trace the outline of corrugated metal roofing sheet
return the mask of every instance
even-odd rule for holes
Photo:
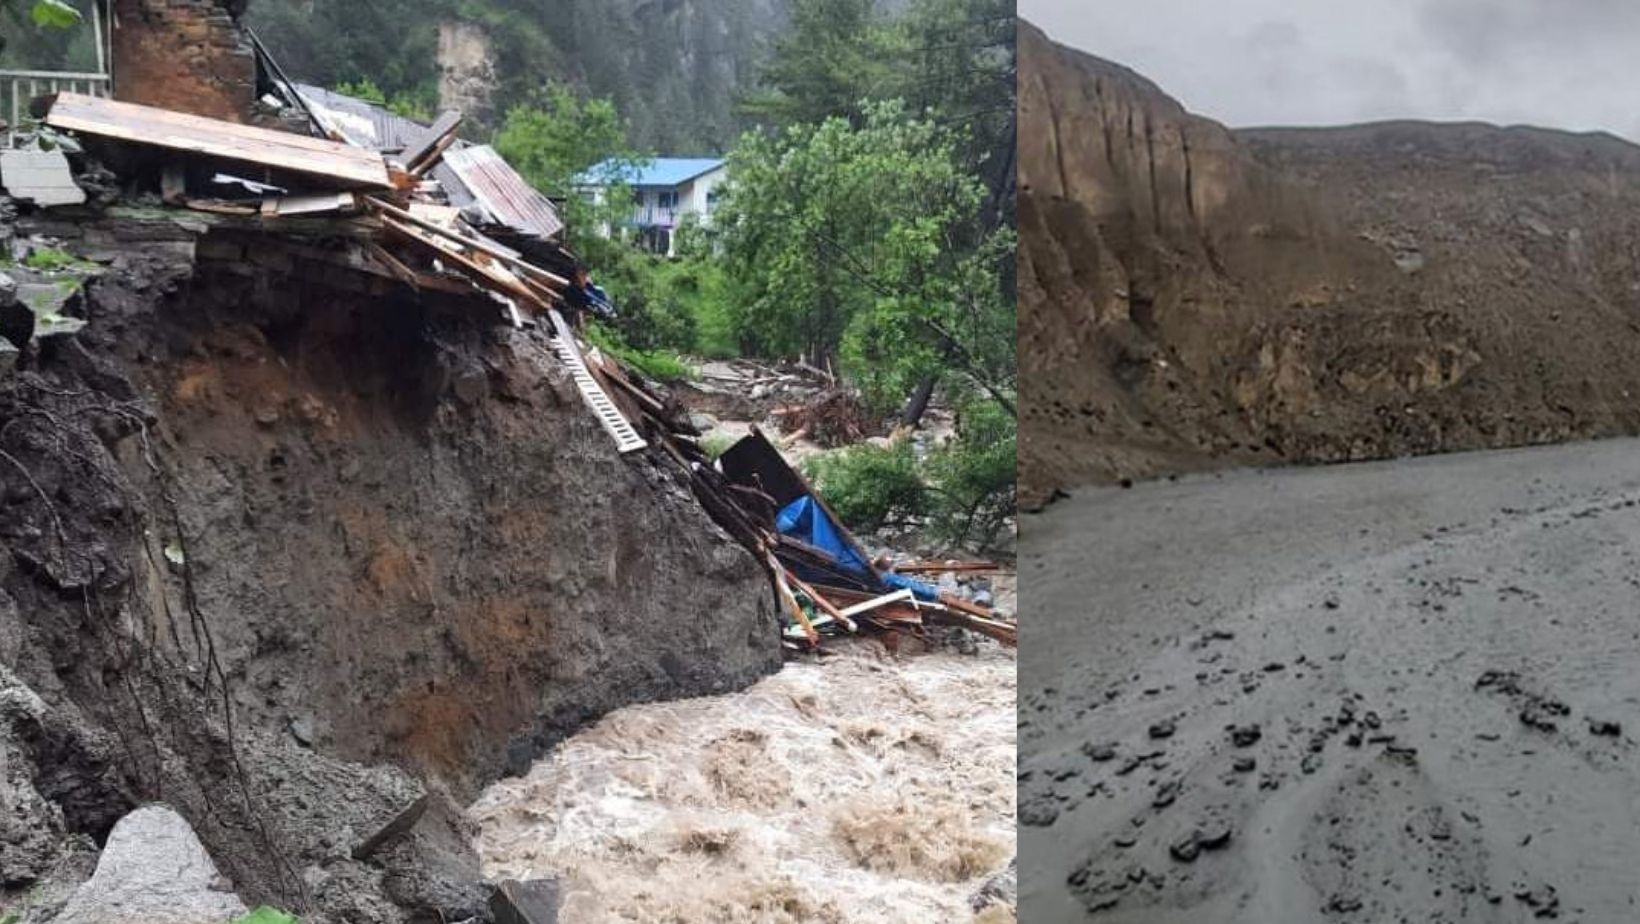
[[[480,145],[445,152],[443,164],[454,170],[481,206],[491,213],[496,223],[520,232],[543,239],[551,238],[563,230],[564,226],[551,202],[529,184],[488,145]]]
[[[384,153],[398,153],[425,130],[426,126],[372,103],[308,84],[295,84],[297,90],[309,106],[322,109],[332,123],[350,140],[359,145]],[[474,198],[455,172],[442,162],[429,171],[431,177],[441,184],[452,205],[463,208],[474,203]],[[467,143],[457,140],[451,150],[463,148]]]

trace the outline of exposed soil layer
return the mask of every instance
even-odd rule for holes
[[[1640,766],[1635,762],[1640,644],[1634,621],[1640,566],[1640,441],[1624,440],[1330,467],[1201,475],[1121,489],[1091,488],[1027,522],[1022,573],[1033,629],[1054,642],[1021,648],[1021,921],[1224,922],[1631,920],[1640,897],[1630,860],[1640,849]]]
[[[103,837],[122,812],[144,800],[165,800],[184,814],[246,901],[309,911],[305,920],[459,919],[482,908],[478,870],[459,805],[503,773],[516,772],[580,726],[622,704],[730,691],[779,667],[777,631],[767,579],[755,562],[708,519],[672,466],[648,454],[620,457],[536,332],[512,330],[401,292],[364,292],[339,272],[257,246],[256,239],[205,238],[162,221],[105,221],[49,227],[107,265],[70,310],[91,320],[84,332],[34,348],[0,390],[0,664],[44,703],[29,732],[39,794],[63,810],[59,833]],[[436,798],[414,833],[360,862],[348,853],[424,789]]]
[[[1028,24],[1020,29],[1020,356],[1023,369],[1021,474],[1028,503],[1039,503],[1061,487],[1237,464],[1345,461],[1640,432],[1640,205],[1640,148],[1612,136],[1481,125],[1393,122],[1334,129],[1232,130],[1190,113],[1148,80],[1116,64],[1058,46]]]
[[[997,894],[991,880],[1002,875],[1014,852],[1015,656],[986,640],[967,650],[913,651],[909,640],[894,657],[873,640],[838,643],[837,654],[818,663],[796,662],[743,692],[680,702],[628,707],[577,734],[522,778],[499,781],[474,805],[486,869],[496,876],[560,877],[566,891],[565,919],[581,922],[913,924],[974,921],[1001,924],[1014,921],[1012,895]]]

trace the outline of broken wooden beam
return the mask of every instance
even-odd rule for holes
[[[437,155],[442,153],[456,139],[456,133],[463,121],[462,113],[455,110],[447,110],[418,137],[409,141],[399,157],[410,173],[421,175],[436,162]]]
[[[397,814],[373,834],[354,847],[351,852],[352,859],[363,860],[367,859],[390,841],[409,832],[421,818],[430,804],[431,795],[425,793]]]
[[[892,565],[890,570],[899,573],[989,572],[1002,571],[1002,566],[994,562],[986,561],[959,561],[913,560]]]
[[[464,246],[487,254],[492,257],[514,265],[516,269],[555,290],[560,290],[569,286],[569,281],[508,253],[499,247],[458,233],[399,208],[377,197],[368,197],[367,202],[385,215],[416,226],[426,231],[451,240]]]

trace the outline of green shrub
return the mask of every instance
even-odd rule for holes
[[[725,272],[709,256],[699,255],[670,259],[628,248],[615,248],[597,268],[596,279],[614,298],[620,315],[613,325],[621,333],[624,343],[642,350],[667,350],[723,359],[739,356],[738,344],[728,305],[729,300]]]
[[[928,513],[930,495],[913,456],[910,443],[906,441],[886,448],[870,444],[863,444],[811,457],[803,463],[804,473],[816,490],[849,528],[868,533],[887,525],[901,525]]]
[[[993,401],[974,399],[959,408],[956,438],[929,454],[925,473],[933,486],[931,532],[940,539],[958,546],[973,541],[982,547],[991,543],[1016,509],[1017,467],[1017,421]]]
[[[738,440],[734,437],[720,432],[712,432],[703,435],[700,440],[700,445],[702,450],[710,460],[715,460],[730,448]]]
[[[32,269],[46,271],[55,271],[81,265],[81,261],[71,254],[59,249],[47,247],[42,247],[35,250],[24,259],[23,265]]]
[[[231,924],[300,924],[299,919],[286,912],[267,906],[263,905],[234,920]]]
[[[636,348],[625,342],[618,331],[610,329],[598,322],[591,322],[584,332],[587,339],[602,350],[633,367],[647,377],[663,382],[677,382],[694,380],[696,371],[678,353],[665,350],[645,350]]]

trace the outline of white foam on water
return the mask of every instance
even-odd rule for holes
[[[948,651],[892,656],[874,641],[848,643],[824,663],[794,663],[741,693],[620,709],[565,742],[523,777],[500,781],[484,792],[471,810],[483,828],[477,842],[489,877],[559,878],[565,889],[565,922],[816,922],[892,924],[1013,921],[1013,914],[993,907],[977,918],[969,903],[977,889],[1013,859],[1015,842],[1016,678],[1014,655],[987,642],[972,656]]]

